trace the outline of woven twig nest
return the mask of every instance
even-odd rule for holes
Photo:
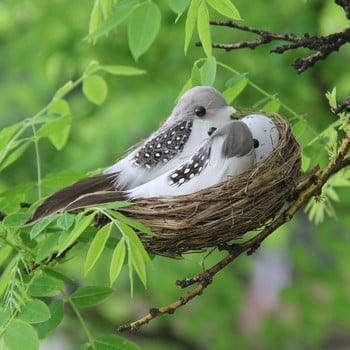
[[[259,228],[276,215],[291,194],[300,173],[300,146],[292,133],[291,127],[283,116],[273,113],[264,113],[274,121],[279,131],[280,137],[279,144],[266,159],[247,171],[224,182],[193,194],[183,196],[140,199],[134,201],[135,205],[120,209],[126,215],[144,224],[154,232],[157,236],[151,236],[140,232],[139,236],[145,247],[150,253],[178,258],[182,253],[201,250],[234,240],[240,237],[245,233]],[[237,119],[245,115],[237,113],[233,117]]]

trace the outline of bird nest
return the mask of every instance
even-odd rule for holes
[[[198,251],[237,239],[247,232],[258,229],[274,217],[291,195],[300,174],[300,146],[294,136],[287,120],[277,113],[264,113],[274,121],[279,131],[279,144],[267,158],[252,168],[226,181],[192,194],[173,197],[136,199],[133,206],[118,209],[128,216],[142,223],[154,232],[155,236],[150,235],[139,232],[139,236],[147,251],[154,254],[175,257],[181,256],[184,252]],[[232,118],[239,119],[245,115],[242,113],[235,113]]]

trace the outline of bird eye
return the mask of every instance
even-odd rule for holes
[[[202,106],[196,106],[194,110],[194,113],[199,117],[203,117],[206,113],[206,109]]]
[[[210,127],[208,131],[208,135],[210,136],[218,129],[215,127]]]
[[[253,139],[253,142],[254,148],[258,148],[259,146],[259,141],[257,139]]]

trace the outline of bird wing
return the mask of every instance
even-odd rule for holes
[[[122,190],[136,187],[151,180],[173,168],[176,163],[176,156],[182,152],[191,134],[192,130],[193,121],[188,119],[177,122],[166,128],[162,128],[150,136],[145,142],[126,157],[121,159],[116,163],[104,171],[104,173],[119,173],[114,186]]]
[[[104,190],[113,190],[113,181],[117,174],[100,174],[95,176],[83,179],[75,183],[56,192],[44,200],[42,204],[35,210],[31,217],[27,220],[26,224],[31,224],[35,222],[64,208],[72,202],[81,196],[86,194]]]

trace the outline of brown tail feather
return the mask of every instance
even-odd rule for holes
[[[67,207],[70,203],[74,201],[78,198],[84,195],[95,192],[113,190],[113,183],[117,175],[118,174],[100,174],[95,176],[81,180],[75,183],[56,192],[47,198],[34,212],[31,217],[27,220],[26,224],[31,224],[43,218]]]
[[[63,209],[66,211],[72,211],[84,208],[95,205],[104,204],[110,203],[118,201],[124,201],[128,199],[124,192],[120,191],[99,191],[97,192],[91,193],[83,195],[72,202],[66,207]]]

